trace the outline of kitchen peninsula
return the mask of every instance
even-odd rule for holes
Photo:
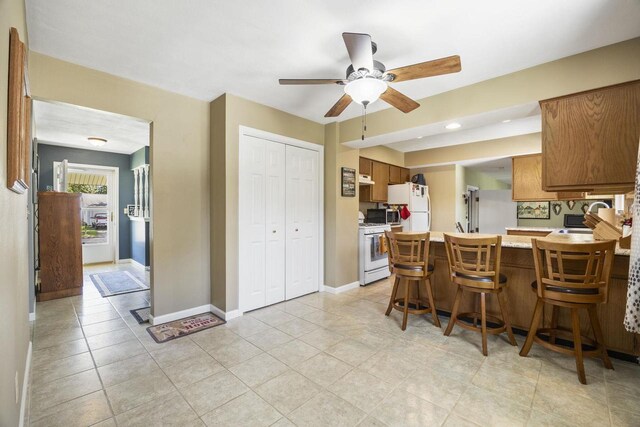
[[[525,331],[529,328],[536,301],[536,295],[530,285],[536,279],[531,242],[532,236],[502,235],[501,272],[507,276],[508,282],[505,290],[508,300],[510,316],[513,327]],[[609,292],[608,304],[602,304],[598,309],[599,319],[605,336],[607,349],[628,355],[640,356],[640,337],[625,330],[623,323],[626,299],[630,250],[617,248],[613,266]],[[443,232],[431,232],[431,249],[435,262],[435,270],[432,281],[436,306],[441,311],[450,312],[455,296],[455,288],[450,282],[448,276],[448,263],[444,245]],[[578,234],[563,234],[555,232],[546,238],[567,242],[584,242],[593,240],[592,235]],[[487,304],[487,313],[498,317],[500,312],[497,300],[488,297]],[[591,336],[590,323],[586,312],[581,314],[581,326],[583,335]],[[570,316],[562,310],[559,319],[559,326],[570,329]],[[465,312],[473,311],[473,299],[463,299],[460,311]],[[545,307],[543,317],[545,324],[549,324],[551,316],[551,307]],[[457,233],[447,233],[453,235],[460,235]]]

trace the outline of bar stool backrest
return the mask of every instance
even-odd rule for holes
[[[429,244],[430,233],[394,233],[386,230],[385,234],[390,258],[390,265],[392,265],[393,272],[400,276],[421,278],[426,277],[428,272]]]
[[[606,303],[608,298],[608,290],[612,266],[614,260],[616,240],[612,240],[589,243],[563,243],[544,240],[532,239],[532,244],[537,284],[537,294],[541,298],[577,303]]]
[[[451,279],[454,283],[465,286],[479,287],[489,289],[494,289],[499,286],[501,247],[501,236],[479,237],[461,237],[444,234],[446,252],[449,264]]]

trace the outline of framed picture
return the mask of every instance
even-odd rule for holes
[[[29,87],[26,68],[26,48],[20,40],[17,29],[11,28],[10,32],[9,53],[7,128],[7,188],[21,195],[29,188],[31,171],[30,165],[31,157],[31,99],[29,95]]]
[[[341,170],[341,183],[342,187],[341,194],[344,197],[356,197],[356,170],[352,168],[342,167]]]
[[[517,219],[550,219],[550,202],[546,201],[544,202],[518,202],[517,207]]]

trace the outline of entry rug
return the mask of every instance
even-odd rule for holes
[[[121,294],[147,290],[149,289],[149,285],[132,274],[128,271],[113,271],[107,272],[92,274],[90,276],[93,283],[102,296],[102,297],[106,297]]]
[[[148,327],[147,330],[154,340],[158,343],[162,343],[206,329],[227,323],[212,313],[204,313],[192,316],[186,318],[158,325]]]
[[[137,320],[137,322],[140,324],[149,322],[150,307],[144,307],[136,309],[130,310],[131,315]]]

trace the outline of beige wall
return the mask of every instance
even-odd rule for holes
[[[456,165],[445,165],[445,166],[411,169],[411,174],[423,173],[426,181],[429,187],[429,194],[431,199],[432,217],[431,231],[455,231],[456,211]]]
[[[468,185],[477,187],[482,190],[502,190],[511,189],[511,185],[497,180],[491,176],[485,173],[480,172],[469,168],[465,168],[465,189],[467,184]]]
[[[348,167],[358,170],[359,164],[359,150],[347,147],[339,143],[339,127],[336,122],[325,126],[325,286],[336,287],[358,281],[358,231],[359,189],[358,187],[356,197],[342,197],[341,192],[341,167]]]
[[[226,197],[226,114],[226,95],[222,95],[211,103],[210,110],[210,129],[211,135],[210,142],[211,146],[210,151],[210,210],[211,220],[210,231],[211,249],[210,254],[211,276],[211,303],[222,310],[226,307],[226,257],[226,226],[225,219],[227,214]]]
[[[455,168],[455,212],[456,222],[460,222],[464,226],[466,223],[467,218],[466,211],[466,205],[463,196],[466,192],[466,169],[460,165],[456,165]]]
[[[212,243],[212,292],[214,296],[214,305],[225,311],[238,310],[238,219],[235,213],[238,205],[238,162],[239,126],[245,126],[321,145],[324,143],[324,126],[320,124],[226,93],[222,102],[219,98],[212,103],[212,109],[216,108],[216,121],[212,125],[212,153],[222,153],[218,121],[222,114],[217,110],[222,107],[214,104],[224,102],[224,123],[225,127],[224,152],[224,166],[219,160],[211,164],[212,168],[224,168],[224,179],[211,179],[212,229],[211,235]],[[221,177],[220,171],[212,172],[212,177]],[[220,251],[222,247],[217,247],[221,241],[224,246],[224,255]],[[224,225],[224,239],[219,239]]]
[[[368,136],[375,136],[401,130],[522,104],[640,78],[640,38],[630,40],[565,58],[440,94],[419,100],[421,107],[409,114],[404,114],[393,108],[388,109],[368,115]],[[361,134],[361,119],[357,117],[340,123],[340,142],[359,140]],[[463,56],[461,73],[465,72],[465,60]]]
[[[405,163],[406,167],[423,167],[433,165],[439,165],[456,163],[469,160],[488,159],[507,157],[518,155],[537,153],[541,152],[541,133],[530,134],[471,143],[431,149],[412,152],[405,154]]]
[[[152,225],[151,252],[153,315],[157,316],[210,303],[209,238],[209,137],[209,104],[207,103],[35,53],[30,54],[31,87],[34,96],[145,119],[153,122],[150,154],[152,169]]]
[[[26,45],[28,40],[25,19],[24,2],[20,0],[1,0],[0,5],[0,183],[0,321],[2,325],[0,329],[0,342],[2,346],[0,353],[0,426],[17,426],[19,422],[20,404],[15,402],[14,377],[18,374],[19,395],[22,396],[22,386],[29,341],[28,302],[28,272],[27,221],[26,212],[28,200],[27,194],[19,195],[8,190],[6,181],[7,147],[7,107],[9,30],[12,26],[18,29],[21,39]]]
[[[405,154],[402,152],[381,145],[372,147],[360,149],[359,156],[398,166],[405,166]]]

